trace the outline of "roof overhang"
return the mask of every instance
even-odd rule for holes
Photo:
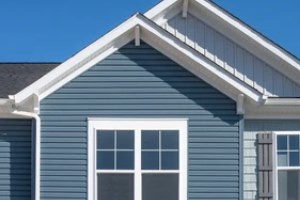
[[[37,113],[39,108],[39,102],[58,89],[62,86],[110,55],[130,41],[135,40],[137,44],[140,39],[144,41],[173,60],[229,97],[237,102],[239,112],[245,111],[245,116],[256,116],[271,113],[267,117],[274,116],[279,116],[284,109],[287,117],[290,111],[292,118],[299,117],[300,111],[294,111],[298,109],[289,109],[292,104],[279,106],[269,105],[263,95],[218,66],[198,52],[191,48],[147,18],[140,14],[137,14],[132,17],[78,53],[44,76],[17,94],[12,96],[7,101],[11,103],[10,107]],[[263,107],[267,113],[261,113]]]
[[[205,22],[229,38],[237,43],[251,53],[264,61],[300,85],[300,60],[286,51],[241,21],[212,2],[205,0],[189,0],[189,6],[188,11],[197,18]],[[150,19],[161,25],[169,19],[181,12],[184,5],[184,0],[165,0],[160,3],[145,13],[145,16]]]
[[[158,50],[182,66],[221,91],[231,98],[237,101],[237,96],[242,93],[251,101],[256,102],[260,102],[261,98],[261,94],[257,91],[248,86],[225,71],[220,69],[219,67],[199,53],[186,45],[153,22],[142,15],[138,14],[129,19],[113,30],[65,62],[34,83],[15,95],[10,97],[17,104],[21,103],[33,94],[37,94],[41,100],[62,86],[111,54],[135,38],[135,27],[140,26],[140,38],[150,45]]]

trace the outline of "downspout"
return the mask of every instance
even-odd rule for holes
[[[35,93],[33,97],[34,101],[34,112],[22,111],[18,110],[17,105],[16,107],[15,101],[13,104],[13,109],[12,114],[25,117],[34,119],[35,121],[35,188],[34,195],[35,197],[34,199],[36,200],[40,200],[40,161],[41,155],[40,157],[41,143],[41,131],[40,133],[41,121],[39,115],[39,96],[36,94]],[[13,96],[10,96],[10,99],[14,101],[14,98]]]

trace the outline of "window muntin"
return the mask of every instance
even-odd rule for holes
[[[178,170],[179,166],[179,151],[178,130],[162,130],[164,131],[158,130],[142,130],[141,135],[142,133],[142,170]]]
[[[97,169],[101,170],[108,169],[106,170],[113,169],[123,169],[125,170],[130,169],[134,169],[134,130],[98,130],[97,133]]]
[[[178,196],[178,200],[187,200],[187,119],[182,119],[178,120],[172,119],[168,120],[164,119],[139,119],[127,120],[119,119],[120,121],[111,120],[91,119],[89,121],[89,132],[94,136],[89,138],[89,160],[94,160],[93,162],[89,162],[89,180],[94,180],[94,185],[89,184],[88,200],[93,200],[98,199],[98,184],[101,184],[98,179],[105,174],[129,174],[127,175],[133,174],[134,178],[133,184],[134,186],[134,200],[138,199],[142,200],[143,191],[150,191],[151,188],[142,188],[143,177],[151,178],[151,176],[155,177],[159,175],[170,175],[170,177],[176,177],[180,181],[173,183],[172,194],[168,192],[169,198],[176,200],[177,198],[174,199],[174,195]],[[134,131],[134,164],[133,169],[118,169],[116,162],[117,152],[122,149],[118,148],[116,144],[117,142],[110,146],[101,148],[100,138],[97,138],[99,131],[112,131],[110,138],[110,140],[116,141],[118,137],[117,133],[123,130],[130,130]],[[161,166],[166,166],[165,169],[161,168],[153,169],[142,169],[142,131],[151,131],[160,132],[160,143],[148,148],[147,150],[154,150],[158,152],[158,157],[162,157],[157,159]],[[97,168],[97,157],[99,152],[113,152],[114,156],[114,160],[113,167],[107,168],[105,169]],[[168,167],[167,163],[172,163],[172,157],[169,153],[174,154],[178,161],[177,167]],[[173,140],[173,142],[165,141],[166,139]],[[163,194],[162,198],[168,199]],[[167,184],[165,190],[168,190]],[[171,158],[171,162],[167,160]],[[94,166],[90,164],[94,162]],[[177,187],[177,191],[173,189]],[[91,155],[95,152],[93,157]],[[172,135],[177,135],[172,137]]]
[[[283,167],[292,166],[300,166],[299,160],[300,156],[299,151],[299,135],[278,135],[277,140],[277,161],[278,166],[285,166]]]
[[[300,185],[300,154],[299,156],[300,148],[299,144],[300,142],[300,133],[290,132],[292,133],[286,132],[278,132],[276,139],[277,140],[276,147],[276,157],[277,163],[275,172],[276,174],[276,178],[277,182],[276,186],[277,194],[277,200],[300,200],[300,195],[299,191]]]

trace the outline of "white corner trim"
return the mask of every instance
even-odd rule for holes
[[[135,46],[140,46],[140,28],[141,27],[137,26],[135,28]]]
[[[187,18],[188,12],[188,10],[189,0],[183,0],[182,12],[182,16],[183,18]]]
[[[141,147],[141,130],[168,130],[173,129],[179,130],[179,170],[175,170],[179,173],[179,196],[180,200],[187,200],[187,185],[188,155],[188,120],[182,118],[176,119],[178,118],[88,118],[88,187],[88,200],[94,200],[97,198],[96,185],[96,173],[97,173],[95,161],[96,161],[96,136],[97,130],[105,129],[106,130],[110,129],[115,130],[135,130],[135,151],[135,161],[135,169],[129,172],[134,172],[135,180],[135,190],[134,194],[136,199],[141,199],[142,194],[141,193],[142,190],[141,185],[141,174],[152,172],[148,170],[145,171],[141,169],[141,155],[140,151]],[[175,172],[173,171],[166,171],[166,173],[171,172]],[[121,171],[125,173],[127,171]]]
[[[245,113],[244,104],[244,94],[239,94],[237,98],[237,114],[242,115],[246,114]]]

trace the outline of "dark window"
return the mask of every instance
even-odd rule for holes
[[[300,171],[279,171],[278,174],[278,188],[279,200],[300,200]]]
[[[300,157],[299,152],[300,154],[299,145],[299,136],[297,135],[279,135],[277,138],[277,154],[278,166],[282,167],[293,166],[300,166],[299,159],[300,161]]]
[[[116,131],[98,130],[97,133],[97,169],[107,169],[105,170],[114,169],[123,169],[125,170],[134,169],[134,130],[114,130]]]
[[[134,200],[134,175],[132,174],[98,174],[98,200]]]
[[[179,168],[179,134],[177,130],[156,131],[142,131],[142,169],[147,170],[175,170]]]
[[[142,177],[142,200],[178,200],[179,198],[178,192],[179,186],[178,174],[143,174]]]

